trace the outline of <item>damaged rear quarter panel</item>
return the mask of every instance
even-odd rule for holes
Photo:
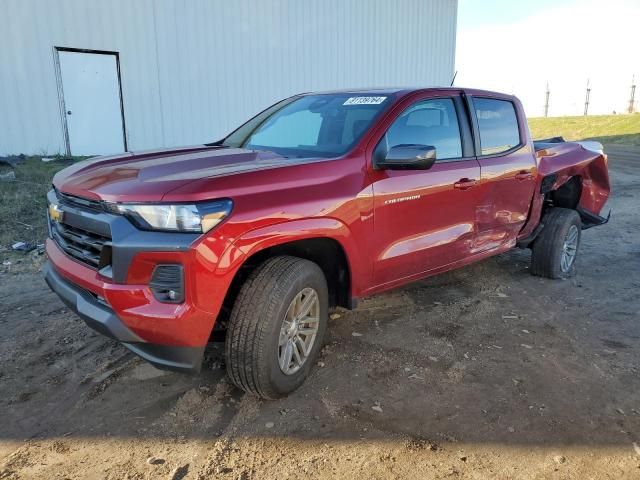
[[[539,183],[547,175],[555,174],[556,178],[552,190],[558,189],[574,176],[580,177],[582,185],[581,195],[578,203],[580,207],[596,214],[600,213],[610,194],[610,184],[607,163],[608,163],[607,155],[587,149],[576,143],[566,142],[537,152],[537,157],[539,172]]]

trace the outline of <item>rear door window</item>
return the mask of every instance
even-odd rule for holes
[[[502,153],[512,149],[520,144],[520,136],[518,122],[514,105],[511,101],[494,99],[473,97],[473,103],[478,125],[480,135],[481,155],[490,155]]]

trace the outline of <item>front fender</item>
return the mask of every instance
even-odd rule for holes
[[[234,241],[225,251],[220,259],[216,273],[220,276],[228,276],[231,272],[235,274],[248,258],[265,249],[301,240],[316,238],[328,238],[337,241],[343,249],[345,254],[351,276],[351,296],[357,296],[363,290],[371,273],[371,262],[364,262],[349,228],[342,222],[336,219],[327,217],[321,218],[298,219],[262,227],[246,232]]]

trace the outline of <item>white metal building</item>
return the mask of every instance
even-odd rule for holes
[[[37,0],[1,0],[0,8],[3,30],[0,42],[0,154],[100,154],[206,142],[218,139],[234,127],[277,100],[299,92],[351,87],[449,85],[454,71],[457,0]]]

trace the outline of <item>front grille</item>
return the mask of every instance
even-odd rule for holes
[[[87,210],[93,212],[100,212],[104,211],[103,204],[99,201],[87,199],[82,198],[62,193],[56,190],[56,195],[60,204],[69,206],[73,207],[77,207],[83,210]]]
[[[70,256],[93,268],[100,269],[111,264],[111,239],[98,234],[57,222],[51,222],[52,237],[64,252]]]

